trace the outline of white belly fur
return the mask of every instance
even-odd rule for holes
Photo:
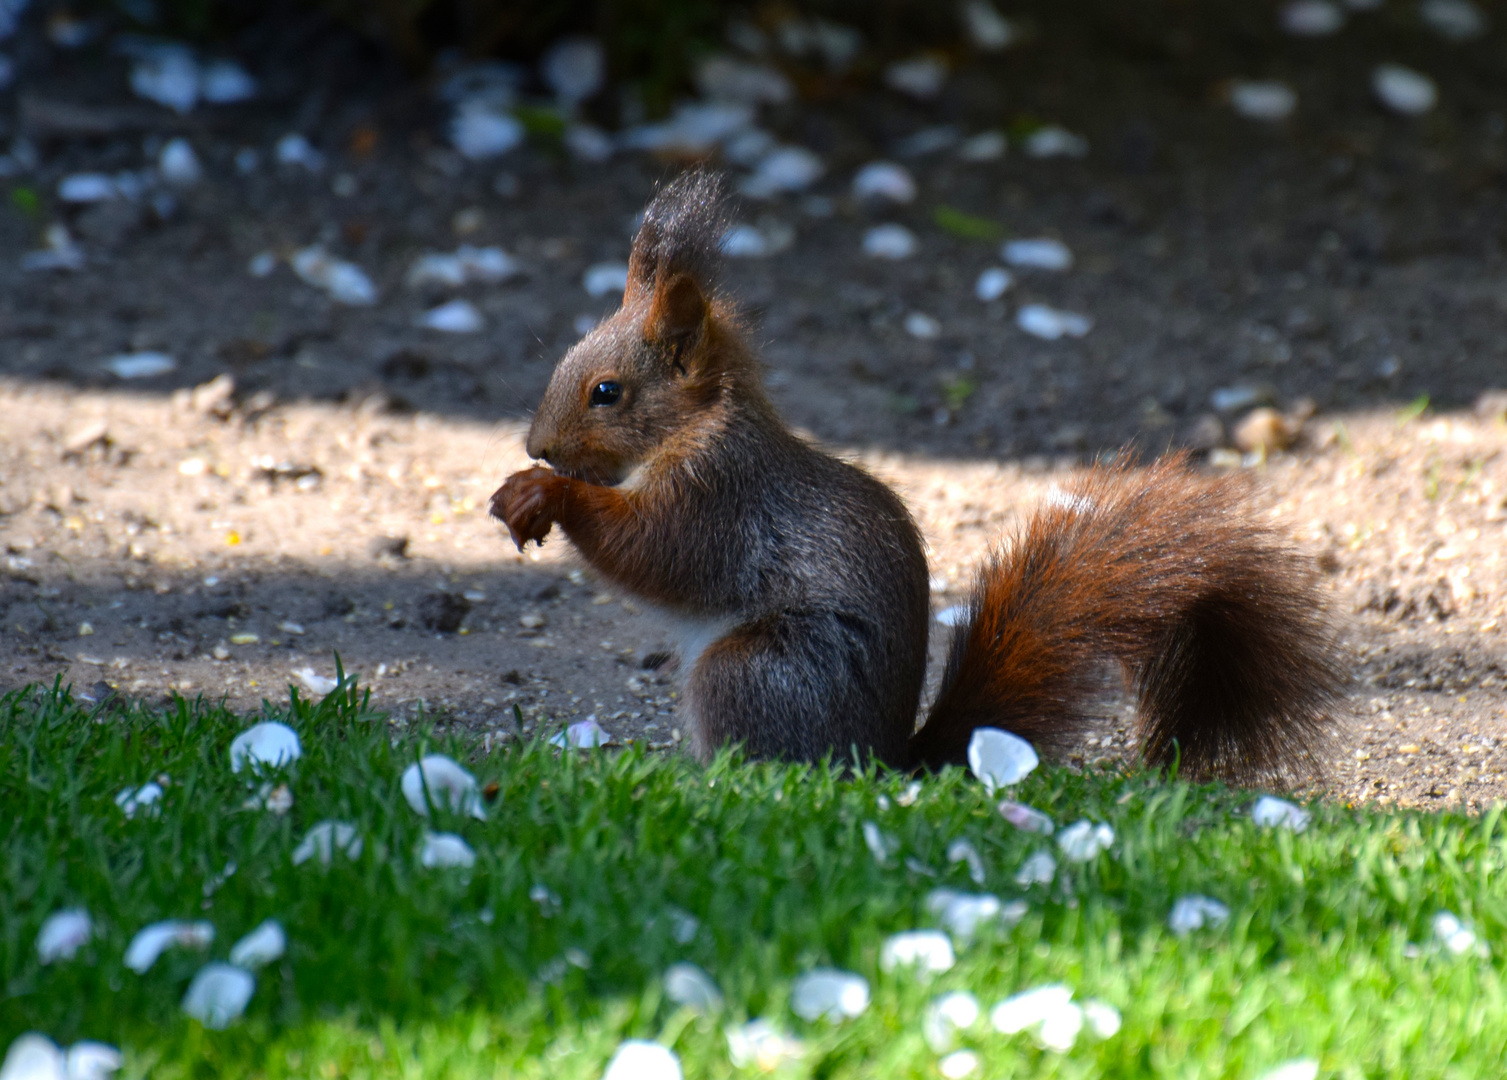
[[[729,616],[697,619],[678,614],[665,613],[673,635],[678,639],[680,663],[679,668],[682,679],[688,678],[703,653],[715,642],[735,627],[737,621]]]

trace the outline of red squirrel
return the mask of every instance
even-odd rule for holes
[[[1119,661],[1138,697],[1137,739],[1145,762],[1195,776],[1239,780],[1311,771],[1343,679],[1309,564],[1244,505],[1234,480],[1199,475],[1180,454],[1143,468],[1098,465],[1042,507],[986,561],[954,637],[940,691],[921,728],[915,726],[927,661],[929,575],[920,532],[900,499],[877,478],[812,446],[785,426],[763,390],[759,360],[745,342],[733,303],[717,290],[719,243],[725,224],[720,178],[693,170],[664,187],[652,201],[634,240],[622,306],[559,361],[528,433],[527,453],[548,464],[514,473],[491,498],[490,513],[505,523],[520,550],[558,526],[602,577],[667,613],[682,629],[683,709],[700,759],[731,743],[755,757],[811,762],[853,753],[905,770],[963,762],[972,731],[981,726],[1002,727],[1048,749],[1062,750],[1084,731],[1107,661]]]

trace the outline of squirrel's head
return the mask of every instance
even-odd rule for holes
[[[630,256],[629,279],[621,308],[577,343],[557,364],[526,440],[529,456],[546,461],[560,473],[597,484],[617,485],[675,435],[685,436],[698,415],[716,406],[730,386],[747,380],[754,371],[725,307],[713,294],[718,248],[723,227],[721,182],[713,173],[698,171],[685,174],[664,189],[648,207]]]

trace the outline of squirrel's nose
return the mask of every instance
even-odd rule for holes
[[[544,447],[537,453],[533,455],[537,458],[549,463],[553,464],[552,459],[553,448],[549,447]]]

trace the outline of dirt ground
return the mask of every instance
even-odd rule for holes
[[[1213,446],[1206,467],[1244,468],[1260,498],[1320,563],[1356,676],[1329,767],[1328,791],[1341,800],[1478,808],[1507,794],[1507,426],[1496,390],[1507,386],[1501,327],[1507,308],[1507,54],[1497,41],[1450,46],[1376,22],[1321,43],[1292,40],[1236,11],[1175,22],[1089,6],[1069,21],[1038,5],[1037,42],[1000,63],[965,66],[939,101],[923,107],[882,90],[849,90],[775,110],[766,125],[823,155],[829,215],[799,196],[738,207],[741,218],[796,237],[784,253],[730,264],[728,280],[768,361],[771,392],[795,425],[894,483],[918,516],[931,546],[936,607],[956,603],[980,554],[1067,469],[1124,444]],[[594,715],[615,739],[678,743],[673,673],[645,666],[668,642],[655,617],[583,575],[560,540],[519,556],[485,514],[486,496],[524,460],[522,432],[556,357],[615,301],[588,297],[580,282],[590,263],[625,257],[635,213],[674,164],[633,156],[586,168],[545,147],[518,151],[494,166],[469,165],[445,147],[429,96],[327,31],[304,44],[314,59],[299,68],[263,44],[264,100],[204,119],[132,121],[113,134],[78,139],[35,128],[22,99],[98,104],[122,93],[120,67],[67,53],[38,63],[0,103],[1,122],[39,147],[39,164],[10,182],[48,194],[71,171],[141,167],[161,134],[188,132],[207,174],[162,221],[135,212],[0,209],[0,689],[61,676],[89,694],[203,694],[249,710],[342,660],[400,720],[422,709],[497,739],[513,737],[515,704],[529,729]],[[1049,118],[1089,137],[1087,158],[963,163],[946,153],[906,160],[921,189],[913,205],[877,211],[846,196],[852,170],[927,125],[1000,126],[1022,117]],[[513,281],[461,288],[487,319],[482,334],[445,336],[413,325],[441,297],[403,286],[414,257],[461,243],[500,244],[524,266]],[[1077,257],[1071,273],[1024,272],[1001,300],[980,303],[971,285],[998,245],[960,238],[932,223],[938,205],[999,222],[1009,236],[1059,236]],[[376,306],[341,308],[282,267],[252,278],[247,260],[317,242],[367,268],[381,292]],[[1443,104],[1421,120],[1388,115],[1370,102],[1366,79],[1378,58],[1399,58],[1435,74]],[[1260,401],[1312,414],[1293,449],[1242,465],[1228,438],[1244,411]],[[1275,127],[1239,120],[1219,98],[1221,79],[1276,73],[1300,90],[1299,115]],[[76,273],[22,272],[17,258],[53,219],[70,224],[89,258]],[[262,149],[296,125],[330,157],[323,173],[231,164],[239,148]],[[1085,338],[1039,341],[1015,327],[1013,312],[1036,300],[1092,314]],[[859,238],[876,221],[903,221],[921,237],[920,252],[901,263],[865,259]],[[128,349],[165,349],[179,360],[174,373],[126,383],[104,370],[105,358]],[[1120,760],[1125,725],[1111,721],[1075,760]],[[917,339],[904,326],[913,311],[936,319],[938,334]],[[1219,413],[1216,390],[1249,388],[1244,404]]]

